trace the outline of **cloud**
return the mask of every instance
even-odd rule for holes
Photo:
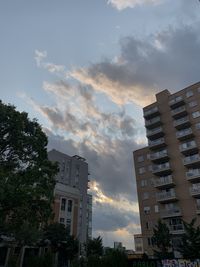
[[[132,8],[136,6],[137,5],[151,4],[155,4],[161,2],[161,0],[108,0],[107,3],[112,5],[114,7],[120,11],[127,8]]]
[[[92,64],[87,68],[78,68],[71,71],[71,76],[84,84],[90,85],[98,92],[104,93],[112,101],[118,105],[123,105],[127,103],[136,103],[142,106],[152,103],[155,99],[154,96],[157,92],[168,87],[173,92],[177,88],[197,82],[199,78],[200,43],[198,31],[195,27],[182,26],[184,27],[177,29],[170,28],[153,36],[149,36],[148,39],[141,40],[133,36],[129,36],[121,39],[120,44],[121,49],[120,54],[116,56],[117,60],[113,61],[108,59],[97,63]]]
[[[65,70],[65,66],[61,65],[59,65],[52,63],[48,62],[44,62],[44,61],[47,57],[47,51],[43,51],[35,50],[35,57],[34,57],[36,61],[37,66],[41,68],[43,68],[47,70],[51,73],[62,74],[64,74]]]

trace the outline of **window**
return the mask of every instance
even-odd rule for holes
[[[65,219],[64,218],[60,218],[60,223],[64,224],[65,223]]]
[[[150,208],[151,207],[148,206],[144,207],[144,212],[145,214],[149,214],[150,212]]]
[[[196,125],[195,126],[197,130],[200,130],[200,123],[196,123]]]
[[[65,211],[66,205],[66,200],[67,199],[63,198],[61,200],[61,210],[64,211]]]
[[[146,222],[146,229],[149,229],[149,222]]]
[[[149,198],[149,193],[148,192],[144,192],[143,195],[143,200],[145,200]]]
[[[66,222],[67,225],[66,226],[69,232],[71,232],[71,219],[67,219],[67,224]]]
[[[141,167],[140,169],[139,167],[139,174],[141,174],[145,173],[145,167]]]
[[[155,213],[158,213],[159,211],[159,206],[157,205],[154,206]]]
[[[143,162],[144,160],[144,156],[142,155],[140,156],[138,156],[137,161],[139,162]]]
[[[72,200],[68,200],[68,212],[72,212]]]
[[[148,171],[152,171],[152,165],[149,165],[148,167]]]
[[[198,87],[197,90],[200,94],[200,87]]]
[[[192,115],[193,118],[196,118],[200,116],[200,111],[195,111],[197,112],[193,112]]]
[[[187,98],[193,96],[193,90],[192,92],[191,90],[187,92],[186,95]]]
[[[189,103],[189,107],[191,108],[196,106],[197,105],[197,101],[192,101],[190,102]]]
[[[143,187],[147,186],[148,182],[147,184],[147,180],[141,180],[141,187]]]

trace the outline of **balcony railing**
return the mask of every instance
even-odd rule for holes
[[[160,215],[162,218],[166,218],[175,217],[181,216],[181,210],[177,208],[173,208],[175,209],[167,210],[161,210]]]
[[[173,190],[169,191],[160,192],[156,194],[156,198],[158,202],[166,202],[170,201],[174,200],[173,201],[177,199],[176,196],[175,191]]]
[[[169,230],[171,234],[183,234],[184,232],[184,225],[182,224],[178,224],[174,225],[169,225]]]
[[[151,118],[153,119],[145,120],[145,124],[146,128],[151,128],[161,125],[161,120],[160,116],[156,116],[158,117]]]
[[[186,116],[185,117],[178,119],[174,121],[174,127],[179,128],[184,127],[182,126],[186,127],[185,126],[190,124],[189,118],[190,117]]]
[[[171,169],[170,166],[169,162],[168,162],[161,164],[157,165],[153,165],[152,170],[152,171],[154,174],[163,172],[167,171]]]
[[[174,98],[169,101],[169,106],[170,104],[171,108],[175,108],[183,104],[184,104],[184,100],[182,96],[178,96]]]
[[[190,169],[187,173],[186,171],[186,176],[188,180],[200,179],[200,169]]]
[[[169,176],[165,176],[155,179],[154,182],[154,187],[158,187],[157,188],[161,187],[165,187],[170,185],[174,185],[174,181],[173,180],[172,175],[167,175]]]
[[[150,130],[147,130],[147,137],[154,135],[158,133],[160,133],[164,130],[163,129],[162,127],[158,127]]]
[[[188,165],[195,164],[200,162],[200,155],[199,154],[195,154],[184,158],[183,161],[184,165]]]
[[[150,154],[150,158],[152,161],[155,160],[163,158],[168,157],[168,154],[166,149],[164,150],[162,150],[158,152]]]
[[[161,146],[165,144],[165,140],[163,137],[155,140],[149,140],[148,143],[149,147],[154,148],[152,147],[157,147]]]
[[[181,106],[171,111],[172,116],[174,117],[178,117],[184,114],[187,114],[186,107],[185,106]]]
[[[200,194],[200,184],[196,184],[196,186],[194,187],[190,187],[190,192],[191,196],[199,196]]]
[[[181,140],[182,139],[183,139],[188,136],[189,136],[189,137],[193,135],[192,129],[190,128],[189,128],[179,131],[176,132],[176,137]]]
[[[154,107],[144,111],[144,117],[149,117],[155,114],[158,114],[159,112],[158,107],[156,106]]]
[[[196,213],[199,214],[200,214],[200,206],[197,205],[196,209]]]
[[[181,152],[183,152],[193,149],[197,148],[196,142],[193,140],[188,142],[187,142],[180,145],[179,148]]]

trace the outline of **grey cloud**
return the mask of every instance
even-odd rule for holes
[[[89,165],[91,175],[90,179],[97,181],[100,185],[103,192],[108,196],[112,198],[118,198],[121,196],[123,196],[131,201],[137,201],[136,187],[134,175],[133,170],[133,158],[132,151],[140,147],[132,140],[118,140],[112,141],[108,139],[105,141],[108,148],[109,152],[103,153],[99,153],[88,146],[84,140],[80,143],[76,143],[72,140],[65,140],[62,136],[56,135],[48,131],[47,133],[49,137],[49,143],[48,147],[57,149],[64,153],[71,155],[78,154],[86,158]]]
[[[168,30],[161,32],[154,36],[141,40],[133,36],[129,36],[121,39],[120,43],[121,51],[118,57],[118,61],[114,62],[107,60],[91,65],[87,70],[87,81],[88,77],[96,83],[98,88],[99,82],[103,86],[105,79],[101,79],[101,77],[106,77],[105,87],[108,81],[113,85],[112,92],[109,92],[109,87],[106,94],[113,94],[114,89],[119,98],[127,93],[131,91],[133,92],[139,88],[142,102],[142,97],[148,96],[150,91],[153,94],[163,89],[168,88],[173,91],[180,88],[199,81],[200,42],[200,40],[197,27],[193,26],[182,26],[182,28],[177,29],[169,28]]]
[[[94,231],[115,231],[118,229],[126,228],[129,224],[139,224],[138,214],[137,213],[133,213],[128,211],[120,210],[109,205],[110,204],[104,204],[98,203],[94,205],[93,220]]]

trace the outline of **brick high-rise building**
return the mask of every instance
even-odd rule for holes
[[[176,252],[176,247],[181,235],[184,231],[182,220],[190,222],[192,218],[197,217],[197,223],[200,224],[200,156],[199,152],[200,148],[200,82],[199,82],[173,94],[166,90],[156,94],[156,102],[148,106],[143,109],[146,129],[146,134],[148,141],[148,146],[134,152],[134,158],[137,186],[143,243],[143,250],[151,256],[153,255],[153,246],[152,242],[153,228],[159,218],[163,219],[169,227],[173,244],[173,248]]]

